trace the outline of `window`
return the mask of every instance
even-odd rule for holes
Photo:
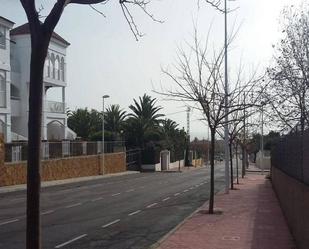
[[[1,48],[5,49],[6,47],[6,29],[5,27],[0,25],[0,48]]]
[[[59,58],[60,57],[56,56],[55,63],[55,67],[56,77],[54,77],[58,80],[60,80],[60,63]]]
[[[51,62],[51,70],[52,68],[51,73],[52,71],[51,76],[54,80],[55,78],[55,57],[53,53],[51,55],[51,60],[50,58]]]
[[[62,56],[60,66],[61,76],[61,80],[64,81],[65,81],[65,62],[63,57]]]
[[[0,108],[2,107],[6,107],[6,76],[5,71],[1,70],[0,71]]]

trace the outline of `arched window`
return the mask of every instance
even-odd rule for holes
[[[0,107],[6,107],[6,76],[5,71],[1,70],[0,71]]]
[[[45,60],[44,72],[44,76],[46,77],[50,77],[50,72],[51,68],[50,68],[51,66],[50,57],[49,53],[48,53]]]
[[[50,58],[51,64],[51,74],[52,78],[55,78],[55,57],[53,53],[52,53]]]
[[[62,56],[60,66],[61,76],[61,80],[64,81],[65,81],[65,62],[63,57]]]
[[[57,54],[55,61],[55,66],[56,78],[55,76],[56,79],[60,80],[60,60],[58,55]]]

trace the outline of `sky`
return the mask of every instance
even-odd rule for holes
[[[224,16],[201,0],[198,7],[197,0],[152,0],[147,8],[161,23],[152,21],[149,17],[137,8],[131,8],[134,19],[140,31],[145,35],[136,41],[121,11],[118,1],[110,0],[106,5],[98,4],[96,8],[104,13],[105,17],[92,10],[89,6],[79,5],[67,5],[55,31],[71,43],[67,51],[67,76],[66,101],[69,108],[73,110],[82,107],[102,109],[102,96],[106,94],[111,96],[106,101],[107,105],[116,104],[127,110],[129,105],[136,99],[145,93],[157,98],[157,104],[163,107],[162,113],[179,123],[179,128],[186,127],[186,108],[183,103],[168,101],[152,91],[169,88],[172,83],[162,72],[162,68],[171,67],[177,60],[177,48],[182,47],[191,42],[195,24],[202,40],[210,29],[209,44],[217,48],[223,45],[224,39]],[[248,74],[256,67],[260,73],[271,63],[273,51],[272,45],[277,43],[280,36],[280,28],[279,23],[280,13],[285,6],[300,3],[301,0],[234,0],[227,3],[232,12],[228,16],[228,30],[238,30],[237,35],[229,50],[229,70],[231,74],[238,70],[240,62],[244,67],[244,71]],[[0,0],[0,15],[15,22],[15,27],[27,22],[25,14],[18,0]],[[191,138],[207,138],[207,127],[199,120],[202,115],[195,111],[191,113],[190,132]],[[53,0],[36,0],[37,7],[43,6],[41,16],[47,15],[54,2]],[[57,101],[58,88],[49,97]]]

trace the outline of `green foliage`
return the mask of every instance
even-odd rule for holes
[[[112,132],[114,135],[115,136],[120,134],[124,127],[124,124],[126,116],[127,116],[125,111],[121,109],[119,105],[111,105],[106,109],[105,114],[105,120],[104,118],[105,124],[105,130]]]
[[[130,105],[129,108],[133,113],[128,114],[118,105],[111,105],[106,109],[104,118],[105,124],[105,131],[104,135],[106,141],[124,140],[125,138],[127,147],[138,147],[146,150],[143,160],[146,162],[153,162],[158,160],[157,151],[164,149],[170,150],[172,162],[183,158],[184,151],[186,147],[186,133],[183,129],[179,129],[177,123],[170,119],[161,119],[164,115],[159,113],[163,108],[156,105],[156,99],[145,94],[137,100],[134,99],[134,105]],[[86,109],[78,109],[74,111],[67,110],[68,118],[68,126],[77,133],[78,136],[85,140],[98,141],[102,141],[102,113],[95,110],[90,110]]]
[[[100,130],[101,130],[102,119],[101,114],[97,111],[93,109],[90,112],[87,108],[83,109],[81,108],[74,111],[69,111],[68,121],[68,125],[72,130],[76,132],[78,137],[80,137],[85,140],[89,140],[92,135],[93,134]]]
[[[126,123],[125,135],[128,142],[129,146],[132,146],[144,148],[147,142],[153,141],[157,142],[160,141],[160,134],[159,125],[161,121],[160,118],[165,115],[157,113],[163,108],[156,105],[156,99],[144,94],[143,97],[139,97],[139,102],[134,98],[134,105],[129,106],[130,110],[134,113],[129,114],[129,117]]]

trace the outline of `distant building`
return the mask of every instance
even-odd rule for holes
[[[14,23],[7,19],[0,16],[0,132],[4,133],[6,142],[10,142],[13,140],[27,140],[28,134],[28,109],[29,87],[30,69],[31,47],[29,28],[28,24],[21,25],[13,29]],[[56,33],[53,33],[49,47],[44,69],[44,81],[43,85],[44,89],[43,100],[42,127],[42,140],[51,140],[74,139],[77,135],[67,127],[67,121],[65,95],[65,89],[67,85],[66,64],[66,49],[70,44]]]

